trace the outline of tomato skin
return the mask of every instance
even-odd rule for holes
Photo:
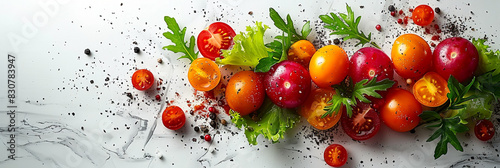
[[[391,53],[391,57],[394,65],[394,68],[397,74],[404,78],[409,78],[415,80],[417,80],[427,72],[432,69],[432,63],[433,59],[432,56],[432,52],[429,46],[426,41],[417,35],[413,34],[405,34],[398,37],[395,41],[392,47]]]
[[[261,107],[265,97],[265,90],[263,82],[259,75],[252,71],[240,71],[233,75],[230,79],[226,87],[225,95],[228,104],[230,108],[237,112],[242,116],[247,115]]]
[[[210,24],[208,28],[204,30],[202,30],[198,36],[197,41],[197,46],[201,54],[206,58],[213,60],[218,57],[221,57],[221,49],[229,49],[233,43],[233,39],[236,34],[232,28],[228,24],[221,22],[215,22]]]
[[[495,132],[495,128],[492,122],[488,120],[484,119],[477,121],[475,126],[474,128],[474,132],[477,138],[482,141],[487,141],[494,137]]]
[[[149,70],[145,69],[140,69],[136,71],[135,71],[133,75],[132,76],[132,81],[133,87],[137,89],[142,91],[151,88],[154,83],[155,80],[153,75]]]
[[[324,159],[327,164],[333,167],[338,167],[342,166],[346,163],[348,156],[348,154],[346,150],[342,145],[338,144],[331,144],[333,145],[329,145],[325,150],[324,155]]]
[[[412,19],[414,23],[420,26],[426,26],[432,23],[432,22],[434,18],[434,11],[430,6],[426,5],[419,5],[413,10],[412,15]]]
[[[285,108],[294,108],[299,106],[306,101],[306,99],[310,93],[311,89],[311,79],[308,72],[303,66],[298,63],[289,60],[285,60],[271,67],[271,68],[266,74],[264,80],[266,91],[266,93],[273,103],[280,107]]]
[[[444,40],[437,45],[434,51],[433,56],[434,66],[434,70],[439,74],[446,80],[452,75],[460,82],[464,82],[470,80],[473,76],[473,74],[477,67],[479,59],[478,52],[474,45],[468,40],[460,37],[452,37]]]
[[[186,119],[185,115],[183,111],[180,107],[176,106],[170,106],[166,108],[162,114],[162,122],[165,127],[172,130],[177,130],[181,128],[182,128],[186,121]]]
[[[316,51],[316,52],[311,59],[309,66],[310,75],[314,83],[320,87],[325,88],[329,88],[333,85],[337,84],[344,80],[347,75],[349,71],[349,59],[345,51],[341,48],[335,45],[328,45],[323,47]]]
[[[448,100],[447,93],[449,93],[448,83],[445,79],[435,72],[428,72],[420,79],[413,85],[413,92],[415,99],[423,105],[430,107],[437,107],[443,104]]]
[[[324,107],[328,105],[328,101],[331,100],[333,95],[337,93],[332,89],[319,88],[313,90],[309,95],[307,99],[300,107],[299,114],[303,117],[307,119],[308,123],[317,129],[322,130],[326,130],[332,127],[337,124],[340,119],[342,115],[342,111],[343,107],[339,110],[338,114],[333,114],[332,116],[328,116],[324,118],[320,118],[325,112]]]
[[[355,52],[353,56],[350,58],[349,75],[352,79],[354,84],[364,79],[370,80],[376,76],[377,76],[377,81],[380,81],[384,79],[388,79],[393,80],[394,71],[392,62],[388,56],[382,51],[378,49],[371,47],[365,47]]]
[[[406,132],[411,130],[415,128],[419,124],[420,120],[419,116],[422,112],[422,106],[414,97],[410,92],[399,88],[394,89],[390,89],[388,93],[385,98],[385,104],[380,113],[381,118],[386,125],[390,128],[396,131],[401,132]]]
[[[288,60],[290,60],[298,63],[304,66],[306,69],[309,68],[309,64],[312,56],[313,56],[316,51],[316,49],[312,43],[310,41],[306,40],[300,40],[291,45],[288,51]]]
[[[355,140],[366,140],[371,138],[377,134],[380,128],[380,118],[373,108],[371,108],[369,104],[361,103],[363,102],[358,102],[356,106],[353,109],[351,119],[347,114],[347,112],[344,108],[341,120],[342,128],[346,134]]]
[[[220,81],[221,77],[221,73],[219,68],[216,63],[211,60],[207,58],[198,58],[192,62],[189,68],[188,73],[188,79],[190,83],[196,90],[203,91],[209,91],[213,89],[217,86]]]

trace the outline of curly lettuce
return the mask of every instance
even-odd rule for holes
[[[482,39],[478,38],[480,39],[473,39],[472,42],[478,51],[479,55],[479,61],[478,66],[475,72],[477,74],[475,75],[480,75],[490,71],[494,70],[493,75],[499,74],[500,72],[500,51],[498,50],[494,51],[489,49],[490,47],[489,45],[485,45],[486,39]]]

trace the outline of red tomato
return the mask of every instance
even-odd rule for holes
[[[476,136],[479,140],[486,141],[490,140],[494,135],[495,133],[495,129],[493,124],[491,121],[483,119],[478,121],[477,122],[474,129],[474,132]]]
[[[139,90],[146,90],[150,88],[154,83],[154,77],[152,73],[149,70],[145,69],[142,69],[135,71],[133,75],[132,76],[132,81],[133,87]]]
[[[431,107],[437,107],[445,103],[448,99],[447,94],[450,92],[448,88],[448,84],[445,79],[435,72],[428,72],[420,79],[413,85],[413,92],[414,96],[417,100],[417,101],[426,106]]]
[[[397,74],[404,78],[409,78],[417,80],[427,72],[432,69],[432,64],[433,58],[432,53],[429,46],[425,40],[418,36],[414,34],[405,34],[398,37],[395,41],[392,47],[391,53],[391,57],[394,65],[394,68]]]
[[[233,43],[233,38],[236,34],[230,26],[225,23],[221,22],[215,22],[210,25],[207,29],[201,31],[197,39],[197,45],[200,52],[204,57],[214,60],[218,57],[221,57],[221,49],[228,49]]]
[[[397,89],[390,89],[387,94],[385,98],[385,104],[381,111],[381,118],[386,125],[392,129],[399,132],[406,132],[411,130],[415,128],[419,124],[420,120],[419,116],[422,112],[422,106],[414,97],[410,92],[403,89],[395,88]]]
[[[380,127],[380,120],[379,116],[374,109],[369,106],[369,104],[362,103],[358,103],[353,109],[350,119],[345,109],[343,110],[342,119],[341,117],[342,128],[346,134],[355,140],[365,140],[370,138],[377,134]]]
[[[412,19],[414,23],[420,26],[426,26],[432,23],[432,22],[434,18],[434,11],[430,6],[426,5],[419,5],[413,10],[412,15]]]
[[[334,126],[340,119],[342,115],[342,107],[336,115],[335,112],[332,116],[328,116],[324,118],[320,118],[325,112],[324,107],[328,105],[328,101],[330,101],[335,93],[335,91],[331,89],[318,88],[320,89],[314,89],[309,95],[307,99],[300,107],[299,113],[302,117],[306,118],[309,124],[316,128],[320,130],[325,130],[330,128]]]
[[[180,107],[176,106],[168,106],[164,111],[162,115],[162,121],[164,126],[169,129],[174,130],[180,129],[185,123],[186,122],[186,118],[184,113],[182,109]]]
[[[332,144],[325,149],[324,155],[324,159],[327,164],[333,167],[338,167],[342,166],[346,163],[348,155],[347,151],[346,150],[342,145],[338,144]]]
[[[252,71],[240,71],[231,77],[227,85],[225,93],[226,99],[228,104],[230,108],[239,113],[243,116],[248,114],[258,109],[262,104],[264,100],[265,96],[265,90],[264,85],[260,76]]]
[[[309,66],[310,75],[314,83],[320,87],[325,88],[329,88],[333,85],[337,84],[344,80],[347,75],[349,71],[349,59],[345,51],[341,48],[335,45],[328,45],[323,47],[316,51],[316,52],[311,59]]]
[[[188,79],[193,88],[200,91],[209,91],[213,89],[219,84],[221,77],[221,73],[219,68],[217,64],[213,61],[207,58],[196,58],[191,64],[188,71]]]

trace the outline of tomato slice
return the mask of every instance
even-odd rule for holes
[[[364,103],[360,102],[354,107],[353,107],[351,119],[347,114],[347,110],[343,110],[343,114],[341,120],[342,128],[346,134],[355,140],[365,140],[375,136],[378,132],[380,128],[380,118],[373,108],[371,108],[369,104]]]
[[[494,126],[492,122],[488,120],[484,119],[478,121],[477,122],[474,129],[475,134],[478,139],[483,141],[487,141],[491,139],[494,136],[495,132]]]
[[[306,101],[300,107],[299,113],[302,117],[306,118],[309,123],[314,127],[320,130],[325,130],[330,128],[337,124],[343,114],[340,112],[337,114],[334,113],[332,116],[328,116],[324,118],[320,118],[325,112],[324,107],[328,105],[328,101],[330,101],[335,92],[334,90],[330,89],[319,88],[312,91]]]
[[[434,72],[428,72],[420,79],[414,84],[413,88],[413,92],[414,96],[417,100],[417,101],[426,106],[431,107],[437,107],[445,103],[448,99],[447,95],[450,91],[449,90],[447,81],[438,74]]]
[[[434,18],[434,11],[430,6],[426,5],[420,5],[416,7],[412,13],[412,19],[414,23],[420,26],[426,26],[430,24],[431,24]]]
[[[201,31],[197,39],[197,45],[200,52],[204,57],[214,60],[218,57],[221,57],[221,49],[228,49],[232,46],[233,42],[233,38],[236,34],[232,28],[228,24],[221,22],[215,22],[210,25],[207,29]]]
[[[141,69],[134,72],[134,74],[132,76],[132,81],[133,87],[139,90],[146,90],[150,88],[154,83],[154,77],[152,73],[149,70],[145,69]]]
[[[164,111],[162,115],[162,121],[164,126],[169,129],[174,130],[180,129],[185,123],[186,122],[186,118],[184,113],[182,109],[180,107],[176,106],[168,106]]]
[[[346,163],[348,155],[347,151],[346,150],[342,145],[338,144],[331,144],[333,145],[329,145],[325,150],[324,155],[324,159],[327,164],[333,167],[338,167],[342,166]]]
[[[191,64],[188,71],[188,79],[193,88],[200,91],[209,91],[215,88],[219,83],[221,79],[221,73],[219,68],[217,64],[213,61],[207,58],[196,58]]]

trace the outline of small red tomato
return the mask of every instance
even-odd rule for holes
[[[211,137],[210,134],[208,134],[204,136],[205,141],[210,142],[211,141]]]
[[[197,39],[197,45],[200,52],[204,57],[214,60],[218,57],[221,57],[221,49],[228,49],[233,43],[233,38],[236,34],[232,28],[228,24],[221,22],[216,22],[211,24],[207,29],[201,31]]]
[[[475,126],[474,131],[474,132],[476,136],[479,140],[486,141],[490,140],[493,136],[494,136],[495,132],[494,126],[491,121],[483,119],[478,121],[477,122]]]
[[[184,113],[182,109],[180,107],[176,106],[168,106],[164,111],[162,115],[162,121],[164,126],[169,129],[174,130],[180,129],[185,123],[186,122],[186,118]]]
[[[135,71],[133,75],[132,76],[132,83],[134,87],[135,88],[142,91],[142,90],[146,90],[150,88],[154,83],[154,77],[152,73],[148,70],[146,69],[142,69]]]
[[[412,14],[412,18],[414,23],[420,26],[425,26],[430,25],[434,18],[434,12],[432,8],[430,6],[426,5],[419,5],[413,10]]]
[[[342,166],[346,163],[348,155],[348,154],[346,150],[342,145],[336,144],[332,144],[325,149],[324,155],[324,159],[327,164],[333,167],[338,167]]]

